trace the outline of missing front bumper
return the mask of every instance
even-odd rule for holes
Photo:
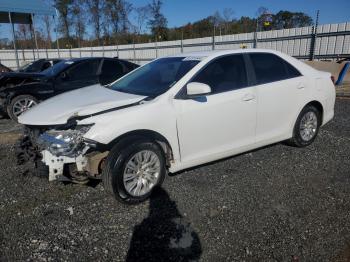
[[[104,153],[97,152],[93,152],[86,155],[81,154],[75,157],[59,156],[55,156],[48,151],[49,150],[45,150],[41,152],[42,154],[42,162],[49,167],[49,181],[61,180],[59,179],[66,174],[64,174],[65,169],[65,165],[74,164],[76,165],[76,171],[81,173],[85,173],[89,177],[96,178],[100,178],[102,168],[102,164],[104,160],[108,154],[108,152],[102,152]]]

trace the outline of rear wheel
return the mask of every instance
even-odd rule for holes
[[[38,104],[38,100],[34,97],[30,95],[21,95],[13,98],[8,106],[7,111],[8,114],[12,120],[17,121],[17,120],[20,115],[34,106]]]
[[[311,105],[307,105],[301,112],[298,117],[294,127],[293,136],[289,141],[290,144],[297,147],[304,147],[310,145],[315,140],[317,135],[319,131],[319,128],[321,124],[321,114],[318,109]]]
[[[154,141],[146,139],[137,139],[139,140],[129,141],[132,143],[119,143],[112,149],[107,158],[105,167],[102,176],[104,187],[114,195],[116,199],[124,203],[131,204],[142,202],[148,198],[154,188],[161,185],[164,179],[166,172],[165,159],[163,151],[158,144]]]

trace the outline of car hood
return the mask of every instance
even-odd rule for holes
[[[2,73],[1,75],[2,77],[6,77],[11,78],[11,77],[26,78],[38,78],[36,79],[44,78],[45,76],[44,74],[38,73],[33,73],[17,72],[10,72],[6,73]]]
[[[98,84],[73,91],[56,96],[41,103],[21,115],[18,119],[19,123],[26,125],[38,125],[42,126],[53,125],[59,125],[67,123],[69,118],[81,116],[88,116],[92,114],[115,108],[122,107],[138,102],[147,97],[115,91],[104,87]]]
[[[44,81],[45,81],[46,77],[44,74],[36,73],[26,73],[13,72],[9,73],[4,73],[0,74],[0,86],[3,90],[4,88],[6,83],[10,83],[11,79],[12,79],[18,83],[18,81],[25,81],[25,83]]]

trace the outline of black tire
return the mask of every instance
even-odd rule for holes
[[[317,108],[311,105],[306,105],[300,113],[298,117],[294,126],[293,132],[293,136],[290,140],[286,141],[291,145],[297,147],[304,147],[308,146],[313,143],[317,136],[322,121],[321,114]],[[317,119],[317,123],[314,135],[311,139],[307,140],[304,139],[301,133],[301,122],[304,116],[310,112],[315,114]]]
[[[17,117],[14,113],[14,106],[18,101],[26,99],[29,99],[33,101],[37,104],[40,102],[34,97],[30,95],[20,95],[13,98],[10,103],[7,107],[7,113],[11,119],[17,122]]]
[[[137,137],[133,137],[122,141],[115,145],[110,152],[106,160],[106,163],[102,173],[102,177],[104,188],[110,193],[119,201],[125,204],[136,204],[146,200],[151,194],[154,189],[162,184],[167,173],[165,157],[162,148],[154,141],[150,139]],[[156,184],[151,190],[151,191],[141,196],[135,196],[130,194],[124,186],[123,177],[124,172],[127,162],[137,153],[144,150],[149,150],[156,154],[159,160],[160,166],[160,172]]]
[[[5,119],[8,118],[8,115],[6,110],[0,110],[0,117],[1,119]]]

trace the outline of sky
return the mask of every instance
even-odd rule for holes
[[[232,8],[234,12],[234,17],[239,18],[243,16],[255,17],[257,9],[262,6],[268,8],[270,12],[275,13],[281,10],[304,12],[314,18],[316,15],[316,10],[320,10],[320,24],[347,22],[350,22],[350,0],[264,0],[209,0],[163,0],[163,12],[168,20],[168,26],[171,27],[178,26],[204,18],[212,14],[216,11],[221,11],[225,8]],[[131,2],[135,6],[146,5],[150,0],[132,0]]]
[[[168,27],[175,27],[183,25],[189,22],[193,22],[201,19],[213,14],[214,12],[219,11],[221,12],[224,8],[231,8],[234,12],[233,18],[239,18],[243,16],[255,17],[258,8],[262,6],[267,8],[270,12],[275,13],[281,10],[285,10],[297,12],[303,12],[309,15],[315,20],[316,10],[320,10],[320,14],[319,23],[322,24],[348,22],[350,22],[350,0],[264,0],[266,1],[258,0],[173,0],[163,0],[163,6],[162,11],[168,20]],[[6,37],[11,38],[10,27],[3,24],[0,28],[0,38]],[[129,0],[133,5],[135,7],[142,6],[147,4],[152,0]],[[131,21],[133,21],[133,16],[131,16]]]

